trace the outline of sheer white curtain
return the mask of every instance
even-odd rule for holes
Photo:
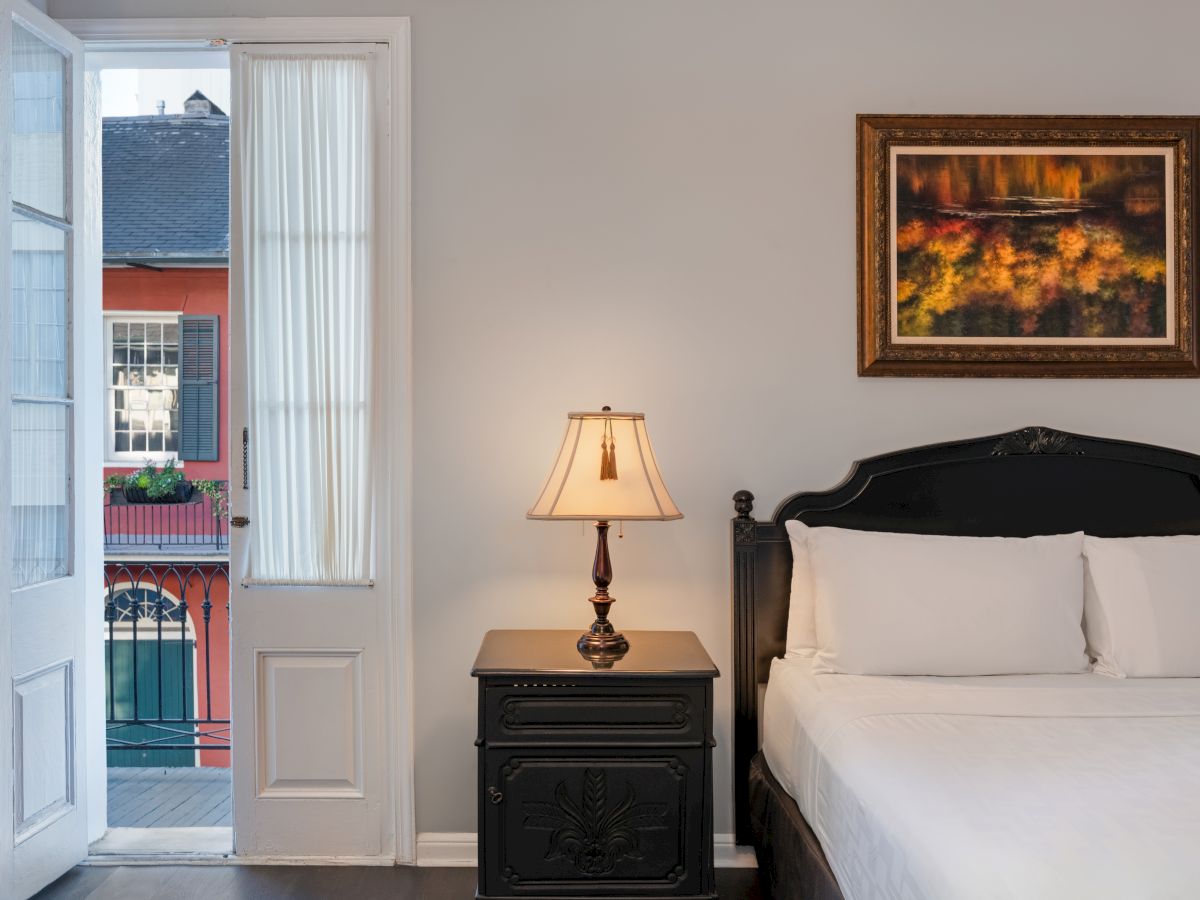
[[[236,108],[242,144],[241,169],[249,405],[252,542],[249,577],[256,582],[329,585],[369,583],[372,564],[372,350],[375,288],[373,259],[374,63],[370,55],[349,53],[273,54],[249,55]]]

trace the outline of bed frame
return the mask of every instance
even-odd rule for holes
[[[733,498],[736,516],[732,521],[732,573],[735,701],[734,768],[736,839],[739,844],[756,844],[762,865],[766,843],[763,839],[764,803],[773,808],[771,821],[785,821],[794,814],[805,831],[807,824],[761,760],[754,760],[759,750],[759,704],[773,658],[783,655],[790,588],[791,552],[784,522],[796,518],[811,526],[833,526],[863,530],[954,535],[1020,537],[1081,531],[1104,537],[1200,533],[1200,455],[1155,446],[1072,434],[1043,427],[1028,427],[1013,432],[904,450],[856,462],[843,482],[829,491],[798,493],[784,500],[767,521],[752,518],[754,498],[750,491],[738,491]],[[833,878],[810,829],[786,846],[814,847],[816,856],[806,861],[808,876]],[[806,896],[841,896],[833,883],[833,894],[819,885]],[[755,792],[753,815],[751,799],[752,761]]]

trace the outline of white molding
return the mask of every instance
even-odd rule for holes
[[[386,42],[398,47],[407,45],[408,17],[224,17],[218,18],[85,19],[63,19],[58,22],[86,43],[114,42],[123,44],[140,43],[149,45],[141,49],[218,40],[234,43],[357,42]]]
[[[749,846],[736,844],[734,834],[716,834],[714,841],[715,866],[719,868],[757,868],[757,861],[754,849]]]
[[[477,867],[477,836],[475,832],[463,833],[445,833],[423,832],[417,834],[416,851],[416,865],[424,867]]]
[[[477,864],[477,837],[475,833],[453,833],[422,832],[417,835],[416,865],[423,867],[439,867],[474,868]],[[751,847],[736,845],[733,834],[716,834],[714,838],[714,856],[716,868],[757,868],[755,852]]]
[[[93,867],[120,866],[124,867],[147,866],[333,866],[361,867],[368,866],[391,867],[396,865],[396,860],[391,856],[304,857],[288,856],[245,856],[206,854],[187,855],[171,851],[157,854],[113,855],[90,855],[78,864]]]

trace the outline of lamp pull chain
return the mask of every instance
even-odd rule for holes
[[[618,537],[619,539],[623,538],[623,520],[620,520],[618,523],[619,532],[618,530]]]

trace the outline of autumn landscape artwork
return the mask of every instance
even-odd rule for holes
[[[891,269],[893,340],[901,343],[1164,344],[1173,341],[1173,162],[1170,150],[995,148],[895,147],[892,152]]]

